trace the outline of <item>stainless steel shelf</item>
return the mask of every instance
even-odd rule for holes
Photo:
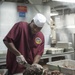
[[[64,56],[66,60],[67,59],[72,59],[71,55],[75,54],[74,53],[74,51],[67,51],[69,52],[65,52],[57,54],[43,54],[41,58],[42,59],[50,58],[49,59],[50,62],[51,60],[51,58],[60,56]]]

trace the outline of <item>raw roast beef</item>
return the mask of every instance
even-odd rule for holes
[[[27,67],[23,74],[24,75],[42,75],[43,71],[43,69],[40,69],[35,66],[30,66],[28,67]]]

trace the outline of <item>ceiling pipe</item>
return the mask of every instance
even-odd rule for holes
[[[3,3],[5,0],[2,0]]]
[[[34,3],[30,0],[27,0],[31,3],[29,4],[33,4]]]
[[[51,11],[55,10],[53,9],[58,10],[69,9],[68,7],[62,7],[58,8],[52,8]]]

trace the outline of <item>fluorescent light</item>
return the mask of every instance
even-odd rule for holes
[[[58,15],[58,13],[50,13],[50,16],[54,16]]]
[[[65,2],[71,3],[75,3],[75,0],[51,0],[54,1]]]

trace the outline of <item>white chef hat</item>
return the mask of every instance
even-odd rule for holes
[[[33,19],[35,24],[39,27],[43,27],[46,22],[46,17],[43,15],[39,13],[37,13],[34,17]]]

